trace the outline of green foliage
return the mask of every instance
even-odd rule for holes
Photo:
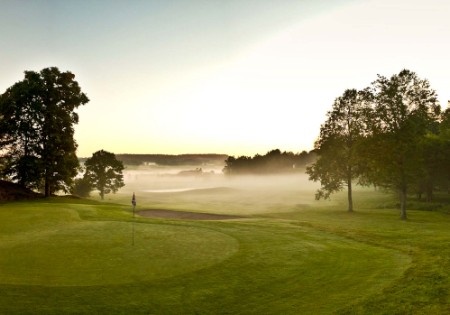
[[[71,194],[81,197],[89,197],[90,193],[92,190],[92,185],[88,177],[81,177],[83,178],[78,178],[74,180],[73,184],[70,190]]]
[[[425,200],[429,202],[433,200],[434,191],[438,190],[443,191],[448,191],[448,187],[450,178],[450,141],[444,139],[443,134],[435,134],[429,133],[419,142],[418,146],[421,151],[421,157],[423,165],[423,171],[415,187],[415,191],[421,199],[423,193],[425,196]]]
[[[68,72],[60,72],[57,67],[43,69],[39,72],[25,71],[25,78],[7,89],[0,97],[0,141],[2,156],[3,175],[11,178],[24,186],[34,188],[42,187],[46,196],[60,189],[66,190],[70,187],[72,178],[76,175],[78,161],[75,153],[77,145],[74,139],[74,124],[78,123],[78,115],[73,111],[79,106],[85,104],[89,101],[85,94],[81,90],[72,73]]]
[[[425,136],[432,130],[438,119],[439,107],[435,91],[431,89],[427,80],[421,79],[413,72],[403,69],[398,75],[394,75],[389,79],[379,75],[377,80],[373,84],[375,102],[370,126],[371,130],[371,137],[366,143],[368,155],[368,172],[371,180],[375,185],[391,188],[399,193],[401,208],[401,218],[406,220],[406,200],[407,192],[417,185],[424,173],[425,167],[420,149],[420,145]]]
[[[319,157],[315,163],[307,168],[305,172],[309,175],[309,179],[315,181],[320,181],[321,187],[322,188],[318,189],[315,195],[315,199],[317,200],[330,198],[331,194],[342,190],[346,179],[346,177],[341,177],[338,171],[333,173],[333,170],[338,170],[342,167],[340,166],[341,161],[335,158],[335,155],[328,155],[324,154],[324,151],[319,151]]]
[[[334,103],[331,111],[327,112],[327,121],[321,126],[319,139],[315,142],[315,152],[319,155],[318,159],[313,165],[308,167],[306,171],[312,181],[320,181],[321,187],[316,194],[316,199],[324,198],[327,199],[333,193],[342,190],[344,186],[347,186],[348,194],[348,210],[353,212],[352,189],[352,181],[361,175],[361,162],[357,153],[357,149],[360,142],[365,133],[368,108],[368,104],[371,100],[371,96],[368,90],[359,91],[353,89],[344,91],[342,96],[337,98]]]
[[[5,170],[4,174],[10,176],[13,180],[18,182],[22,186],[36,189],[40,187],[42,182],[42,176],[41,172],[42,168],[42,162],[38,157],[30,155],[25,155],[17,158],[13,163],[9,164],[9,168]]]
[[[87,159],[85,163],[86,172],[84,176],[91,186],[99,190],[99,194],[103,200],[105,195],[111,192],[116,193],[118,189],[124,186],[122,170],[123,171],[124,167],[122,162],[117,160],[114,154],[103,150],[101,150],[94,153],[92,157]]]
[[[435,91],[431,89],[429,82],[418,77],[415,73],[408,70],[403,70],[389,78],[379,75],[377,80],[373,82],[371,87],[359,92],[355,90],[346,90],[342,97],[337,98],[332,109],[327,115],[327,121],[321,126],[320,137],[316,144],[316,151],[319,156],[318,161],[306,170],[311,180],[320,181],[323,187],[316,193],[317,198],[328,198],[331,193],[341,190],[345,184],[348,188],[349,211],[352,209],[351,186],[355,179],[361,184],[368,184],[393,190],[397,192],[400,198],[401,219],[406,219],[406,198],[408,191],[425,192],[431,201],[433,189],[438,185],[442,187],[448,184],[449,172],[449,143],[445,140],[447,115],[439,116],[440,110]]]

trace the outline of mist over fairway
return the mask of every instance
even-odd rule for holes
[[[134,191],[138,200],[138,209],[157,208],[236,215],[248,216],[275,211],[280,212],[299,204],[306,205],[314,203],[314,192],[319,186],[315,183],[309,181],[307,175],[302,172],[291,174],[249,175],[224,175],[221,171],[223,167],[219,166],[203,166],[199,165],[174,167],[153,165],[149,166],[129,167],[124,170],[124,178],[125,186],[114,195],[108,195],[107,200],[128,204]],[[198,174],[184,175],[185,171],[198,169],[202,167],[202,172]],[[92,197],[96,199],[96,192],[92,192]]]

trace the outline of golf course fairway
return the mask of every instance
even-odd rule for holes
[[[393,209],[369,209],[376,200],[369,199],[355,214],[346,213],[340,203],[320,203],[314,207],[303,205],[280,207],[280,211],[255,213],[230,220],[192,220],[133,216],[129,206],[121,204],[121,197],[117,196],[117,203],[102,203],[90,200],[62,198],[0,204],[0,314],[287,314],[378,313],[383,314],[406,313],[442,313],[449,305],[449,278],[447,248],[442,244],[450,244],[449,216],[438,212],[411,211],[411,221],[401,222]],[[225,205],[206,203],[210,212],[217,212]]]

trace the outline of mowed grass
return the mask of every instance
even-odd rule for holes
[[[347,214],[344,195],[337,196],[330,202],[314,202],[311,193],[298,190],[249,192],[245,190],[217,189],[187,193],[138,195],[138,209],[163,208],[203,212],[239,214],[247,217],[237,220],[205,221],[133,218],[128,194],[116,195],[107,203],[59,198],[29,202],[6,203],[0,206],[0,314],[333,314],[447,314],[450,308],[450,216],[443,211],[410,211],[408,222],[399,221],[394,199],[382,193],[364,190],[355,193],[356,213]]]
[[[40,229],[18,234],[11,231],[7,234],[0,234],[0,248],[3,253],[0,257],[0,283],[21,285],[76,286],[115,284],[152,280],[189,272],[216,264],[236,252],[238,248],[236,240],[224,234],[208,229],[159,224],[154,225],[116,221],[94,221],[80,220],[75,209],[80,207],[81,213],[95,209],[88,205],[69,205],[65,209],[66,204],[39,204],[45,209],[43,213],[36,213],[36,209],[31,209],[23,205],[15,204],[11,211],[20,211],[21,216],[31,215],[26,221],[33,221]],[[16,212],[10,212],[9,215],[14,216]],[[50,224],[46,220],[51,217]]]

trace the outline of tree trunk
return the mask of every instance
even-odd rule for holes
[[[45,179],[44,194],[45,197],[50,197],[50,178],[49,180],[48,175],[45,175]]]
[[[348,176],[347,182],[348,192],[348,212],[353,212],[353,208],[352,191],[352,187],[351,176]]]
[[[406,198],[407,190],[405,185],[402,185],[401,189],[400,190],[400,209],[401,217],[400,215],[401,220],[407,220],[406,207]]]
[[[431,181],[432,180],[428,180],[426,186],[426,200],[427,202],[431,202],[433,199],[433,185]]]

